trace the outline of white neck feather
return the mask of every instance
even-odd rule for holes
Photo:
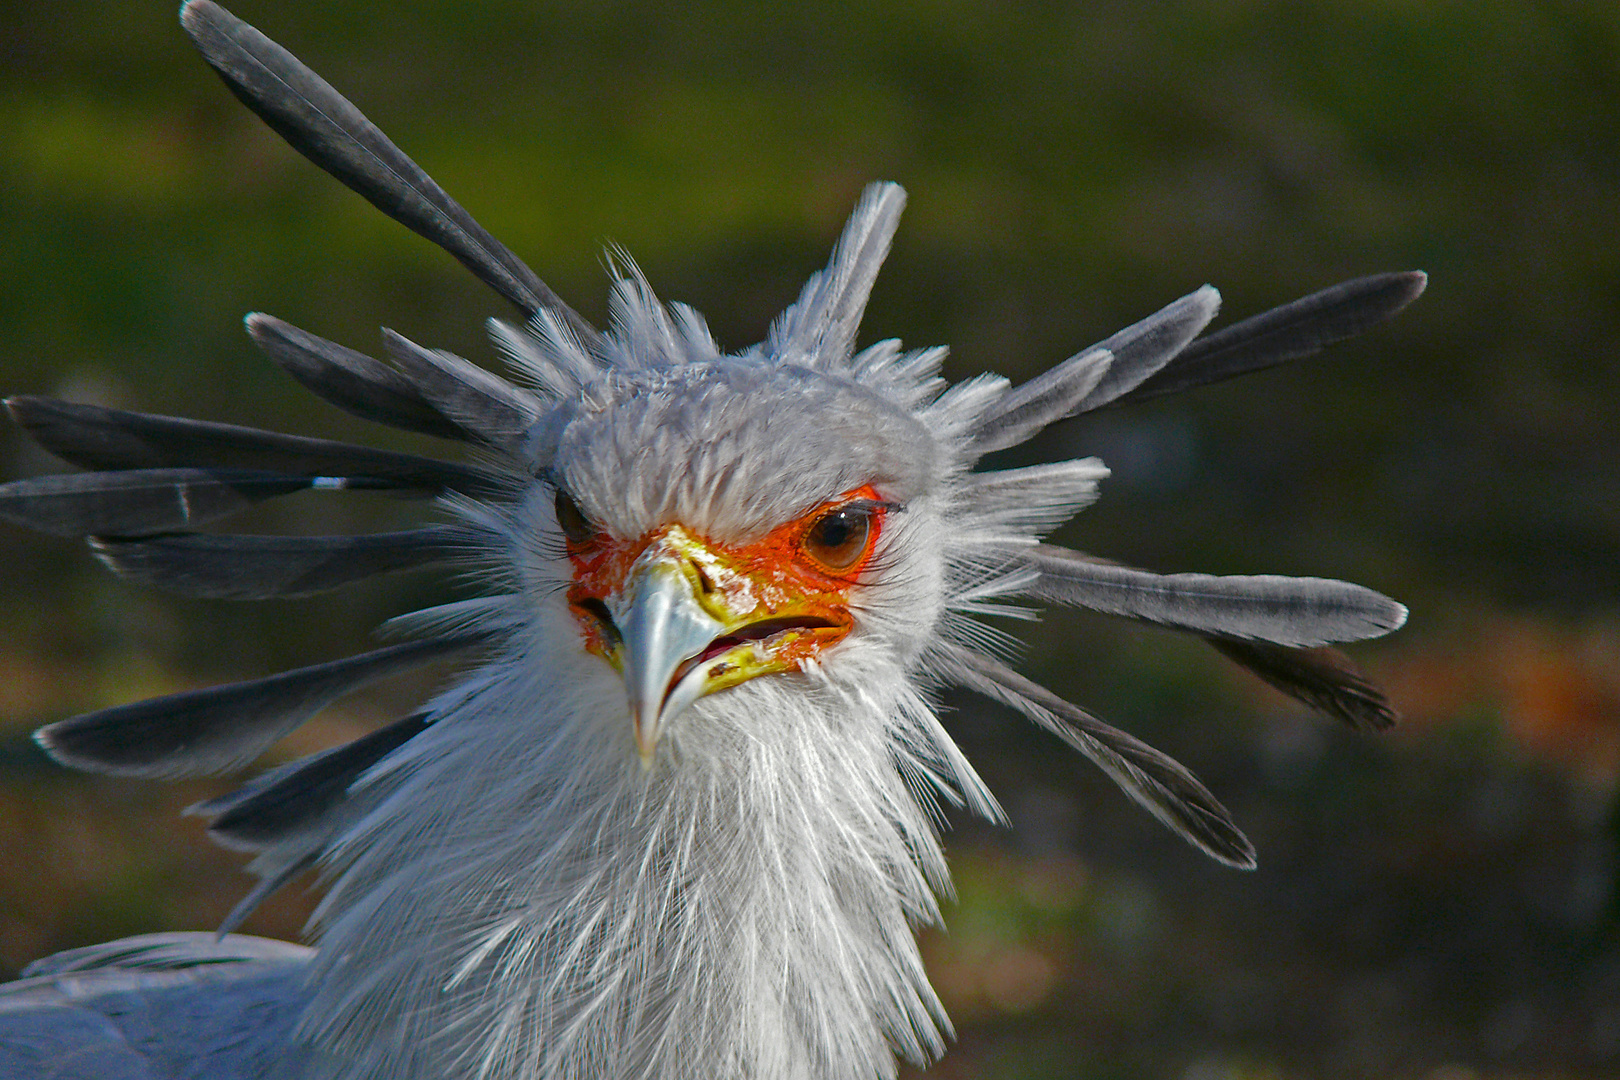
[[[325,926],[304,1035],[336,1051],[342,1077],[614,1078],[795,1080],[894,1077],[894,1053],[922,1062],[938,1055],[948,1023],[926,980],[913,929],[939,917],[933,894],[949,887],[934,822],[934,793],[972,778],[929,707],[901,672],[845,649],[836,680],[822,671],[752,682],[704,700],[677,720],[651,769],[640,766],[616,674],[570,642],[536,640],[459,691],[399,764],[373,782],[377,801],[337,850],[338,878],[318,917]],[[884,701],[857,687],[892,687]]]

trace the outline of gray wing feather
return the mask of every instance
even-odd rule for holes
[[[302,1075],[310,1059],[292,1040],[293,1027],[308,1001],[303,978],[313,953],[307,948],[262,939],[194,934],[161,934],[119,941],[54,956],[30,966],[20,981],[0,987],[0,1080],[291,1080]]]
[[[22,979],[109,970],[136,971],[175,971],[215,965],[249,962],[282,963],[301,963],[314,957],[312,948],[278,940],[239,934],[226,938],[194,932],[167,932],[140,935],[59,952],[30,963],[21,972]]]
[[[341,94],[281,46],[208,0],[191,0],[180,10],[183,29],[236,96],[300,153],[395,220],[442,247],[481,280],[529,316],[545,307],[560,313],[583,340],[594,343],[601,335],[547,287],[527,265],[479,225],[468,213]]]
[[[1100,561],[1063,548],[1042,544],[1014,552],[1014,564],[1039,571],[1039,577],[1019,593],[1025,597],[1076,606],[1219,637],[1265,641],[1285,646],[1309,647],[1381,636],[1400,627],[1406,620],[1406,607],[1368,588],[1332,579],[1270,575],[1218,576],[1199,574],[1162,575]]]

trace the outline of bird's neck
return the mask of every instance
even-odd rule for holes
[[[649,769],[636,759],[620,687],[603,664],[541,687],[515,665],[463,700],[413,743],[413,761],[378,783],[387,794],[336,854],[344,868],[327,900],[315,998],[304,1031],[345,1059],[339,1075],[508,1078],[849,1078],[894,1076],[894,1053],[924,1061],[938,1054],[945,1018],[926,981],[912,932],[938,916],[933,893],[946,887],[946,870],[931,819],[931,796],[906,778],[938,772],[928,760],[906,760],[944,732],[902,677],[858,684],[895,686],[887,699],[846,692],[823,674],[759,681],[713,696],[683,716]]]

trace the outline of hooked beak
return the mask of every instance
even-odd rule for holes
[[[620,666],[624,680],[639,754],[644,765],[650,765],[666,717],[673,717],[705,693],[703,672],[691,661],[701,658],[712,642],[724,636],[728,626],[702,607],[678,560],[659,557],[632,571],[620,603],[610,605],[621,633]],[[680,678],[675,677],[682,667],[687,669]]]
[[[824,595],[795,594],[732,565],[733,560],[672,525],[653,538],[630,567],[618,587],[599,599],[571,596],[572,607],[586,630],[587,647],[607,659],[623,676],[637,749],[644,766],[651,766],[660,739],[670,721],[702,697],[765,674],[795,670],[825,647],[841,639],[852,626],[847,610]]]

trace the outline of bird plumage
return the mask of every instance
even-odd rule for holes
[[[257,313],[246,321],[253,341],[309,389],[354,415],[475,447],[475,466],[247,429],[19,397],[8,407],[45,448],[94,472],[0,485],[0,517],[83,536],[115,573],[191,595],[245,598],[307,594],[381,572],[446,564],[479,571],[488,595],[395,620],[405,643],[281,675],[102,711],[42,729],[46,749],[76,767],[144,776],[193,775],[241,766],[335,698],[376,677],[468,649],[479,656],[463,679],[414,714],[346,746],[278,767],[195,809],[222,842],[251,851],[261,882],[226,926],[291,877],[318,866],[328,889],[311,925],[319,949],[262,957],[237,940],[164,939],[46,965],[0,997],[0,1025],[83,1023],[106,998],[63,972],[88,964],[125,991],[163,993],[175,1010],[242,1007],[221,985],[258,994],[237,1020],[252,1061],[201,1045],[191,1074],[351,1077],[878,1078],[939,1055],[950,1028],[913,939],[950,890],[939,834],[943,802],[1001,820],[996,801],[942,726],[934,702],[944,686],[962,686],[1013,707],[1082,752],[1163,823],[1221,862],[1250,867],[1254,851],[1214,796],[1178,763],[1019,675],[993,656],[1001,636],[982,617],[1018,613],[1020,600],[1078,605],[1198,634],[1284,691],[1362,727],[1394,719],[1387,702],[1330,643],[1380,636],[1405,620],[1401,606],[1363,587],[1325,579],[1154,574],[1042,544],[1043,535],[1091,501],[1108,470],[1094,459],[976,472],[979,460],[1070,416],[1304,356],[1391,315],[1423,289],[1421,274],[1352,281],[1200,339],[1220,300],[1208,285],[1018,387],[988,374],[950,385],[939,374],[944,350],[856,344],[863,309],[905,203],[896,184],[868,188],[828,263],[755,347],[728,354],[689,307],[662,304],[627,255],[614,255],[609,329],[591,328],[319,76],[208,0],[192,0],[181,21],[232,90],[315,163],[454,255],[519,309],[523,321],[490,326],[512,379],[388,333],[389,364]],[[189,531],[257,499],[306,489],[392,491],[436,500],[454,522],[364,538],[205,536]],[[291,1056],[265,1065],[266,1040]]]

